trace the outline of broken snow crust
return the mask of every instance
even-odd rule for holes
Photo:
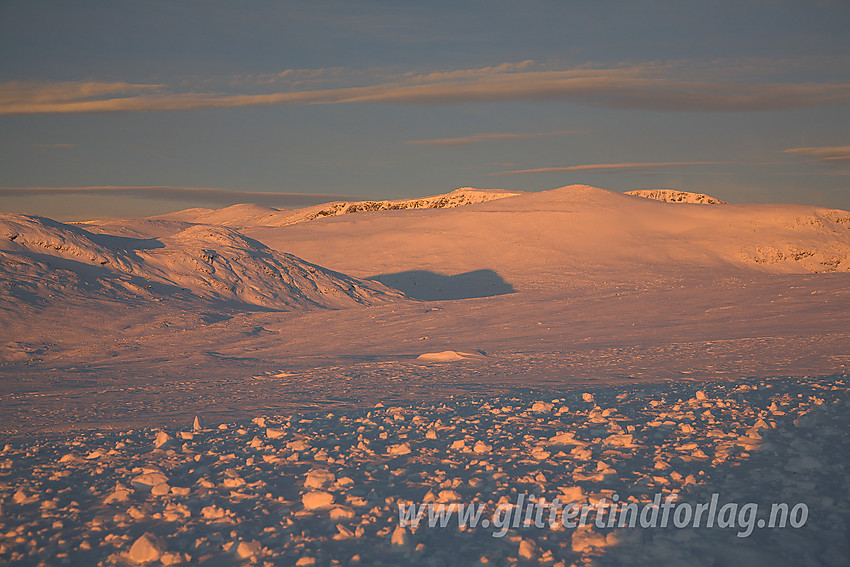
[[[209,427],[152,428],[35,437],[6,444],[0,451],[0,560],[5,564],[133,565],[216,564],[317,565],[517,564],[568,565],[839,565],[849,555],[843,511],[850,506],[848,478],[848,397],[846,376],[821,379],[736,380],[728,383],[695,383],[597,388],[576,392],[517,393],[493,397],[461,397],[437,403],[384,405],[360,411],[271,414]],[[554,525],[535,526],[535,516],[500,525],[497,510],[516,505],[520,494],[528,501],[597,506],[604,500],[646,506],[659,494],[694,507],[717,496],[719,504],[758,505],[751,532],[742,538],[743,526],[701,526],[609,527],[592,512],[585,527]],[[400,525],[399,510],[430,503],[457,511],[460,504],[480,506],[479,522],[459,528],[456,514],[442,527],[428,524],[427,510],[416,524]],[[773,503],[807,504],[805,525],[761,529],[755,520],[767,520]]]

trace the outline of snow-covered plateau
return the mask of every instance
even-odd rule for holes
[[[333,203],[290,212],[252,205],[184,211],[152,218],[64,223],[29,215],[0,215],[0,563],[19,565],[847,565],[850,505],[847,367],[850,363],[850,212],[813,206],[727,204],[708,196],[663,190],[617,193],[587,186],[570,186],[542,193],[467,189],[423,199]],[[600,508],[615,503],[644,508],[677,494],[667,526],[617,526]],[[579,528],[536,522],[555,500],[595,509]],[[443,527],[405,520],[405,509],[453,512],[480,510],[476,526],[449,518]],[[711,527],[682,518],[714,498]],[[782,527],[769,524],[773,505],[790,510]]]

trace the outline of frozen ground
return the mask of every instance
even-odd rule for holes
[[[846,565],[850,495],[847,384],[844,378],[786,380],[742,380],[735,383],[681,384],[603,388],[583,392],[454,399],[435,404],[408,404],[357,411],[275,415],[221,425],[54,435],[11,442],[0,453],[0,495],[3,511],[0,533],[0,562],[24,565],[200,564],[315,565]],[[431,528],[424,519],[416,528],[400,527],[399,504],[474,503],[484,507],[483,518],[492,518],[499,505],[517,504],[519,495],[569,503],[597,503],[603,498],[646,504],[657,494],[679,493],[681,501],[701,503],[718,494],[720,505],[754,503],[760,507],[747,538],[744,526],[664,528],[537,527],[530,522],[496,528],[458,528],[457,519]],[[805,526],[759,529],[755,519],[766,520],[772,503],[808,506]]]
[[[86,565],[143,561],[220,565],[245,563],[360,564],[574,564],[841,565],[847,555],[847,368],[850,363],[850,212],[792,205],[727,205],[689,194],[631,196],[580,186],[529,194],[465,191],[403,203],[346,203],[291,212],[247,206],[191,211],[159,218],[68,224],[14,214],[0,217],[0,434],[8,444],[0,455],[0,562]],[[741,539],[730,528],[577,530],[517,526],[499,539],[488,529],[427,528],[397,530],[397,503],[455,499],[497,507],[524,493],[594,502],[603,496],[641,502],[671,490],[698,504],[716,493],[723,502],[804,503],[810,508],[805,527],[759,530]],[[195,415],[208,425],[192,431]]]

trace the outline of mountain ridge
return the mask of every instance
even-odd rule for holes
[[[627,191],[623,194],[672,203],[705,204],[728,204],[728,203],[715,197],[704,194],[668,189],[646,189],[640,190]]]
[[[170,288],[172,293],[187,293],[199,299],[242,303],[270,309],[289,309],[311,307],[343,307],[361,304],[366,305],[401,299],[403,295],[378,283],[365,281],[326,269],[289,254],[275,250],[230,228],[207,225],[194,225],[170,235],[154,238],[134,238],[89,232],[83,228],[29,215],[0,214],[0,275],[8,284],[9,295],[41,297],[63,293],[63,281],[72,282],[82,293],[102,291],[119,294],[125,299],[133,297],[150,297],[150,288]]]
[[[363,212],[439,208],[452,208],[520,195],[522,192],[502,190],[482,190],[464,186],[449,193],[420,198],[387,200],[336,201],[293,210],[279,209],[253,204],[239,204],[219,209],[191,209],[150,217],[150,219],[211,224],[238,227],[249,225],[256,226],[286,226],[322,218]]]

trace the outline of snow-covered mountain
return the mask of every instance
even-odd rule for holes
[[[230,228],[207,225],[193,225],[168,235],[157,238],[136,238],[91,232],[79,226],[70,225],[35,216],[2,214],[0,218],[0,279],[3,295],[21,298],[61,297],[70,293],[126,300],[151,297],[151,290],[201,299],[243,303],[273,309],[287,309],[310,306],[335,307],[377,303],[400,298],[401,294],[378,283],[361,280],[330,271],[286,253],[276,251]]]
[[[725,205],[721,207],[679,207],[651,198],[644,199],[588,186],[571,186],[549,191],[526,193],[465,189],[417,200],[328,204],[290,212],[244,204],[211,211],[192,210],[149,219],[65,224],[38,217],[7,214],[0,216],[0,247],[3,293],[19,297],[59,297],[72,291],[79,296],[148,297],[153,291],[279,309],[314,305],[333,307],[381,302],[401,297],[379,281],[423,299],[475,297],[535,289],[564,289],[594,281],[655,279],[661,274],[683,274],[702,269],[718,274],[734,270],[780,273],[850,272],[850,212],[798,205]],[[710,202],[693,195],[692,202]]]
[[[458,189],[446,194],[413,199],[374,201],[343,201],[327,203],[294,210],[281,210],[254,204],[240,204],[218,209],[195,208],[164,215],[152,218],[174,221],[222,225],[234,227],[257,226],[285,226],[309,221],[317,219],[355,213],[394,210],[452,208],[515,196],[521,193],[501,190],[481,190],[467,187]]]
[[[457,208],[408,211],[388,211],[368,216],[350,215],[281,227],[243,227],[244,233],[269,245],[340,271],[363,277],[413,272],[452,275],[490,271],[518,289],[561,289],[594,281],[657,279],[662,274],[688,274],[699,268],[715,275],[735,271],[782,273],[850,272],[850,213],[821,207],[789,205],[680,206],[587,186],[570,186]]]
[[[637,190],[624,192],[626,194],[665,202],[674,203],[705,204],[727,204],[726,202],[714,197],[704,194],[687,192],[668,189],[658,189],[650,190]]]

